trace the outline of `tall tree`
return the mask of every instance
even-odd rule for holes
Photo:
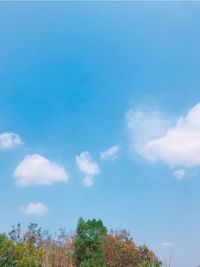
[[[76,265],[76,266],[81,267],[102,267],[106,266],[104,260],[104,247],[106,239],[107,231],[106,227],[104,226],[102,221],[100,220],[94,220],[96,219],[86,221],[82,218],[80,218],[77,225],[75,241],[74,246],[74,257]]]

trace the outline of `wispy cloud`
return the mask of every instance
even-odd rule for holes
[[[187,172],[183,169],[178,169],[180,170],[175,170],[174,173],[173,173],[177,180],[181,180],[185,177],[186,173]]]
[[[23,143],[19,135],[15,133],[11,132],[4,132],[0,134],[0,150],[7,150],[13,148],[15,146],[22,145]]]
[[[38,202],[34,203],[33,202],[29,203],[25,206],[21,206],[19,209],[21,212],[27,215],[29,215],[40,216],[44,214],[48,211],[48,207],[43,203],[42,202]]]
[[[175,245],[174,244],[173,242],[163,242],[162,245],[163,247],[167,248],[171,248]]]
[[[85,151],[78,155],[76,157],[76,162],[79,170],[84,174],[83,185],[87,187],[92,186],[93,184],[94,176],[98,174],[100,171],[100,169],[98,165],[92,158],[92,157],[89,152]]]
[[[34,155],[29,155],[24,158],[19,164],[14,172],[14,176],[16,179],[16,185],[20,187],[23,187],[39,185],[51,185],[55,183],[62,182],[67,182],[69,178],[69,176],[66,170],[61,166],[54,162],[50,161],[44,157],[38,154],[32,154]]]
[[[112,146],[106,150],[101,152],[100,155],[101,159],[104,160],[113,160],[117,159],[118,155],[120,151],[120,147],[119,145],[115,145],[113,146]]]
[[[159,113],[152,113],[137,112],[129,111],[127,117],[127,123],[132,143],[132,146],[136,152],[148,160],[152,162],[162,161],[168,165],[173,166],[178,166],[191,167],[200,165],[200,102],[190,110],[186,116],[181,116],[173,126],[169,126],[169,122],[164,117],[160,117]],[[142,142],[139,141],[142,139]],[[138,133],[140,136],[138,137]]]
[[[141,106],[131,109],[130,108],[126,114],[126,125],[128,132],[131,144],[131,148],[135,151],[140,154],[141,150],[148,141],[154,138],[157,138],[163,136],[168,128],[170,127],[170,120],[162,113],[153,108],[145,106]]]

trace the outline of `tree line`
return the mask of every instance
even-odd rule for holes
[[[130,236],[127,230],[123,229],[116,231],[112,230],[108,231],[101,220],[94,219],[85,221],[83,218],[80,218],[77,224],[76,232],[72,233],[67,233],[65,229],[60,229],[58,234],[52,238],[48,231],[44,231],[37,224],[31,223],[28,227],[26,231],[22,231],[20,224],[13,226],[9,234],[0,234],[0,267],[160,267],[161,263],[156,256],[146,245],[140,246],[136,245]]]

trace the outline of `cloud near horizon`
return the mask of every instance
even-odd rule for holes
[[[170,248],[174,247],[174,243],[172,242],[164,242],[163,241],[162,246],[166,248]]]
[[[22,145],[23,144],[22,140],[18,134],[11,132],[4,132],[0,134],[0,150],[7,150],[12,148],[16,146]]]
[[[21,161],[17,167],[14,172],[14,176],[16,180],[16,185],[20,187],[34,186],[39,185],[51,185],[55,183],[62,182],[67,182],[69,178],[69,175],[65,169],[61,166],[54,162],[50,161],[44,157],[38,154],[34,154],[32,155],[28,155]]]
[[[200,166],[200,103],[199,103],[190,109],[186,116],[180,117],[173,126],[170,125],[170,121],[165,118],[158,112],[149,113],[142,110],[130,110],[127,114],[127,125],[129,132],[131,143],[131,145],[135,152],[146,159],[151,162],[156,162],[161,161],[170,166],[180,166],[189,167]]]
[[[89,187],[93,185],[94,181],[94,176],[100,173],[100,169],[98,165],[93,159],[89,152],[85,151],[78,155],[76,157],[76,163],[79,170],[81,172],[84,174],[83,185],[87,187]]]
[[[180,170],[175,170],[174,173],[173,173],[177,180],[182,180],[186,175],[186,171],[183,169],[178,169]]]
[[[27,215],[31,215],[40,216],[45,214],[46,212],[47,214],[48,208],[45,204],[41,202],[35,202],[37,203],[30,202],[32,203],[29,203],[25,206],[21,206],[19,209],[21,212]]]

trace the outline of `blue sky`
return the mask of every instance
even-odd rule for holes
[[[199,248],[200,200],[199,196],[200,136],[200,75],[200,39],[199,35],[200,17],[200,3],[118,2],[113,3],[69,2],[50,3],[0,2],[0,180],[1,212],[0,231],[9,231],[11,226],[19,221],[25,226],[32,221],[37,222],[42,226],[54,231],[63,225],[73,230],[79,217],[90,218],[101,218],[108,228],[125,227],[129,229],[135,241],[140,244],[146,243],[163,259],[172,254],[172,267],[191,267],[200,264]]]

